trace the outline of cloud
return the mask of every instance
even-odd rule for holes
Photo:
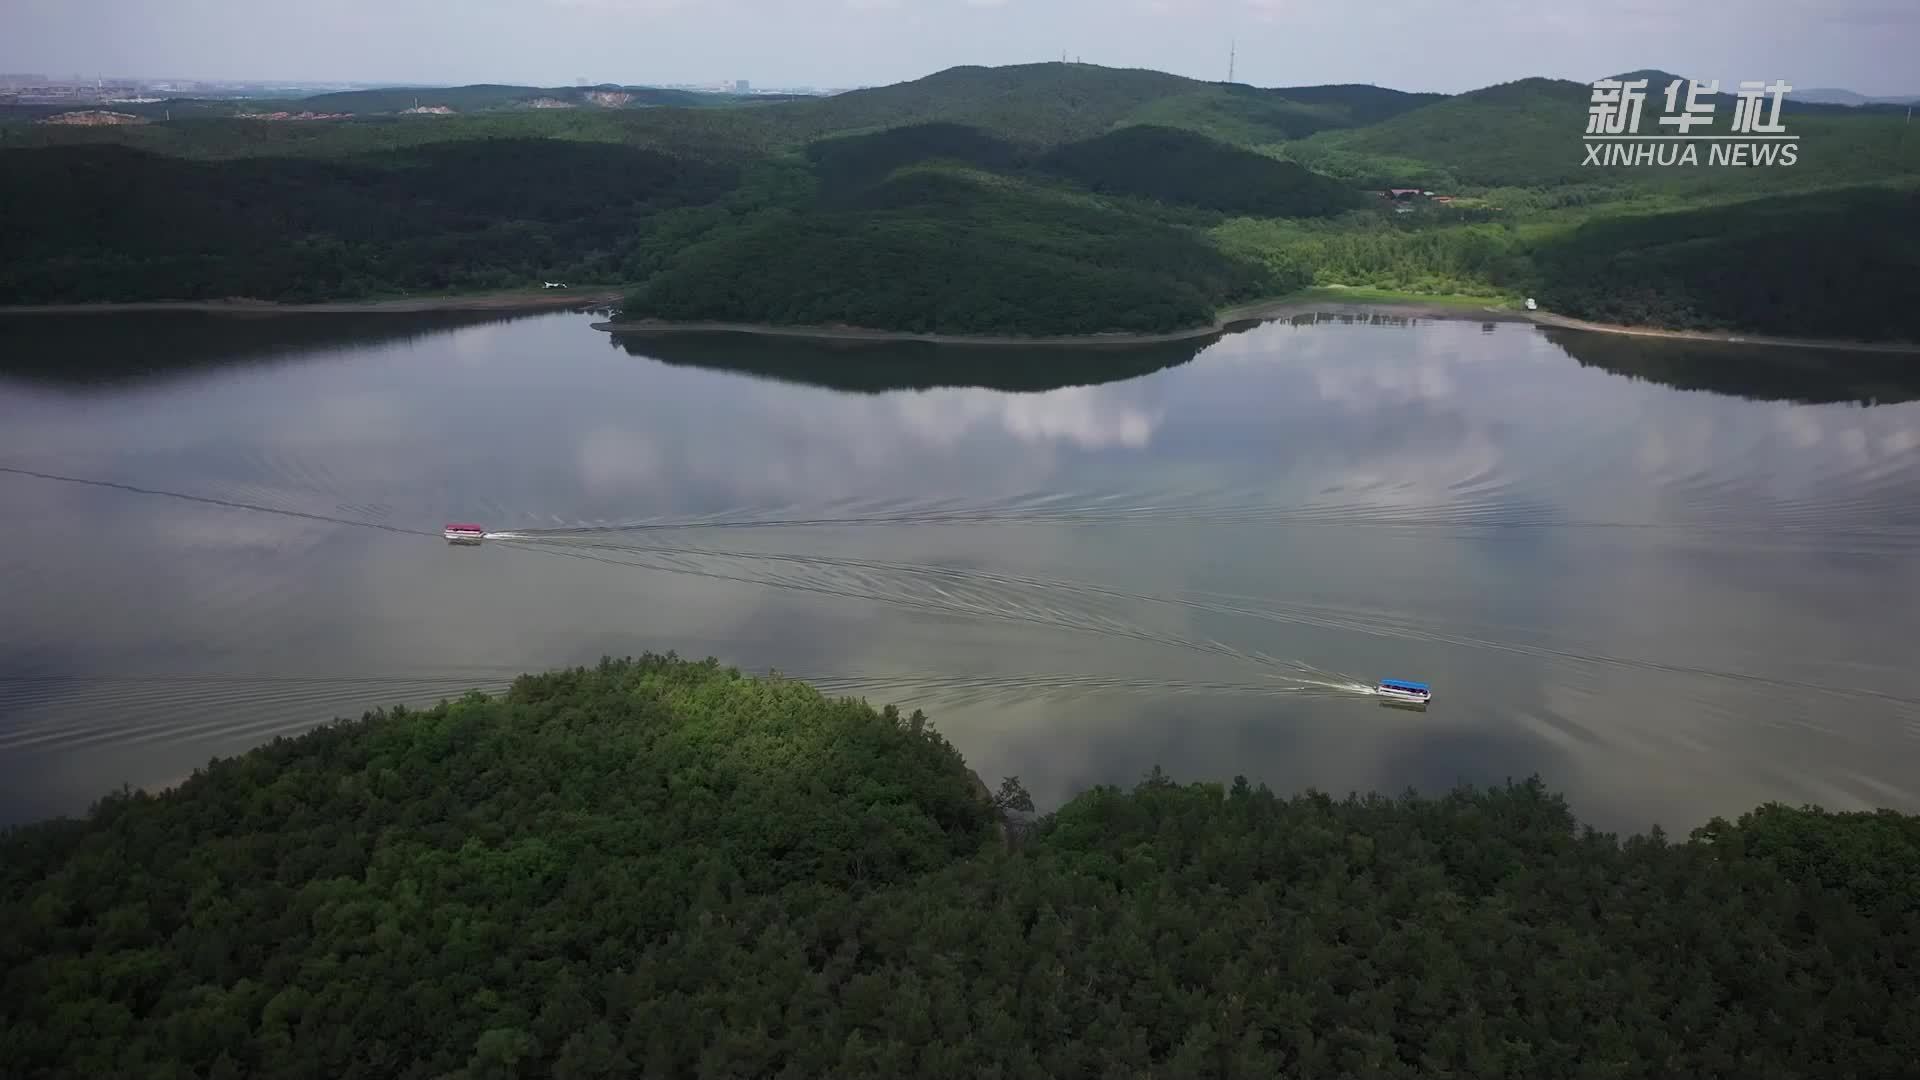
[[[663,487],[663,455],[653,441],[641,433],[624,428],[600,427],[584,435],[577,453],[583,486],[592,496],[633,495]]]
[[[656,15],[688,7],[688,0],[544,0],[549,6],[606,14],[625,14]]]
[[[905,432],[933,446],[951,446],[982,428],[995,429],[1031,446],[1065,442],[1084,450],[1146,447],[1159,423],[1161,417],[1118,396],[1112,389],[1097,387],[1074,387],[1038,394],[1008,394],[985,390],[947,390],[916,393],[898,398],[897,410]]]

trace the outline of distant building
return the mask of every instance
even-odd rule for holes
[[[52,125],[95,126],[114,126],[146,124],[147,120],[135,115],[101,110],[89,110],[62,113],[45,119],[39,122]]]
[[[1387,198],[1398,200],[1405,200],[1414,198],[1422,195],[1421,189],[1405,188],[1388,188],[1385,193]]]
[[[295,113],[284,111],[267,113],[238,113],[237,118],[273,121],[299,121],[347,119],[353,117],[352,113],[320,113],[309,111]]]
[[[746,94],[750,93],[750,81],[745,79],[739,79],[734,84],[734,92],[738,94]]]

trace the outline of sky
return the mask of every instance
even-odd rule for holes
[[[1449,94],[1535,74],[1586,81],[1622,71],[1656,67],[1699,79],[1786,81],[1799,88],[1840,87],[1871,95],[1920,93],[1920,3],[1915,0],[1409,0],[166,0],[0,0],[0,72],[220,79],[562,85],[574,83],[671,84],[747,79],[758,85],[839,88],[900,82],[961,64],[1002,65],[1070,57],[1109,66],[1153,68],[1202,79],[1226,78],[1230,48],[1237,48],[1236,81],[1267,86],[1354,82]]]

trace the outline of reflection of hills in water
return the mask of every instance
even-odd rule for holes
[[[1582,365],[1683,390],[1701,390],[1753,400],[1816,404],[1856,402],[1864,406],[1920,401],[1920,355],[1845,351],[1641,338],[1616,334],[1548,328],[1543,333]]]
[[[1333,324],[1402,327],[1410,327],[1418,325],[1423,321],[1420,317],[1373,311],[1352,312],[1316,311],[1286,316],[1282,321],[1297,327]],[[1258,326],[1260,321],[1231,324],[1230,329]]]
[[[476,325],[506,321],[526,314],[473,311],[383,313],[256,314],[186,311],[0,315],[0,376],[66,385],[111,384],[185,372],[214,365],[271,361],[311,353],[391,344]]]
[[[1223,337],[1256,329],[1273,320],[1253,319],[1230,323],[1217,332],[1180,341],[1091,345],[976,346],[922,342],[763,337],[751,334],[709,330],[612,337],[614,348],[671,365],[705,368],[846,392],[873,393],[915,389],[976,388],[1013,392],[1038,392],[1128,380],[1186,364]],[[1418,317],[1366,311],[1325,311],[1288,315],[1280,320],[1295,326],[1326,324],[1410,327],[1429,321]]]
[[[703,332],[614,338],[616,348],[670,365],[723,371],[846,392],[868,393],[952,387],[1034,392],[1128,380],[1190,362],[1214,340],[1213,336],[1176,342],[1104,346],[967,346],[912,342],[841,341],[793,338],[769,338],[737,333]]]

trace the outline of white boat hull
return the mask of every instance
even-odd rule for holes
[[[1376,687],[1375,692],[1378,696],[1390,700],[1410,704],[1426,705],[1431,699],[1431,695],[1422,695],[1410,692],[1384,687]]]
[[[483,542],[485,534],[481,534],[447,531],[443,534],[450,543],[457,544],[477,545]]]

